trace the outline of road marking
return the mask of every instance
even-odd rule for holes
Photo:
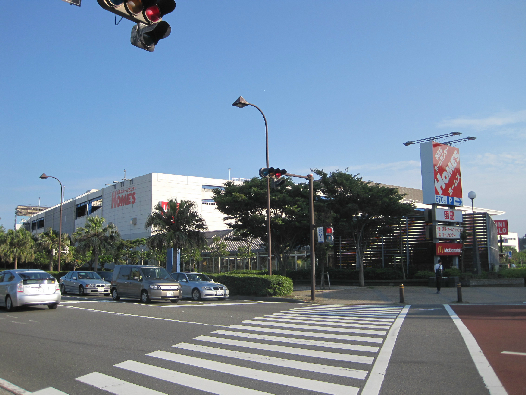
[[[174,362],[211,370],[228,374],[281,385],[290,386],[306,390],[319,392],[334,395],[349,395],[358,393],[358,388],[354,387],[308,379],[260,370],[203,359],[180,354],[169,353],[162,351],[157,351],[146,355]]]
[[[187,343],[180,343],[171,347],[187,350],[193,352],[198,352],[213,355],[217,355],[229,358],[239,359],[241,360],[300,370],[324,374],[334,375],[349,378],[364,379],[368,371],[338,367],[324,365],[287,359],[273,357],[260,355],[238,351],[233,351],[215,347],[210,347]]]
[[[318,351],[293,347],[267,344],[255,343],[244,341],[224,339],[207,336],[199,336],[194,339],[200,341],[212,342],[219,344],[232,345],[240,347],[270,351],[316,358],[321,358],[349,362],[353,362],[367,364],[372,364],[375,358],[371,357],[348,354],[344,354],[324,351]]]
[[[503,351],[500,353],[504,354],[517,355],[523,356],[526,356],[526,353],[520,352]]]
[[[52,387],[48,387],[50,388],[46,388],[35,392],[30,393],[33,395],[68,395],[67,393],[63,392]]]
[[[98,372],[94,372],[78,378],[76,380],[114,394],[119,395],[167,395],[164,393],[160,392],[115,378]]]
[[[321,340],[313,340],[298,338],[267,335],[230,331],[219,330],[212,333],[213,334],[218,334],[226,336],[230,336],[251,339],[277,342],[286,343],[309,346],[313,346],[329,348],[353,350],[354,351],[377,352],[380,347],[351,344]],[[291,331],[294,334],[312,337],[308,332],[303,332],[299,333]],[[330,337],[317,333],[318,337],[325,339]],[[351,336],[351,341],[356,341],[355,336]],[[379,341],[383,339],[375,339]],[[347,336],[346,334],[341,336]],[[343,340],[349,340],[348,338]],[[381,343],[382,341],[377,342]]]
[[[269,394],[264,392],[245,388],[195,376],[183,373],[134,361],[129,360],[113,366],[131,371],[173,383],[192,388],[219,395],[231,395],[233,394],[248,395]]]
[[[448,304],[443,305],[449,314],[463,338],[465,343],[478,371],[491,395],[507,395],[507,393],[499,379],[483,353],[475,338],[466,326]]]
[[[406,305],[400,313],[398,317],[393,324],[387,336],[374,365],[371,371],[368,379],[360,395],[375,395],[379,394],[394,347],[400,329],[410,307],[410,305]]]
[[[329,320],[320,320],[312,319],[314,320],[309,320],[294,318],[290,319],[286,318],[278,318],[271,316],[266,317],[257,317],[253,320],[269,321],[276,322],[299,323],[306,324],[311,323],[317,323],[326,325],[348,327],[364,328],[379,329],[389,329],[391,325],[385,324],[374,324],[373,322],[363,323],[354,323],[350,321],[340,322],[333,321]]]
[[[370,337],[349,335],[345,335],[326,333],[304,332],[300,331],[284,330],[271,328],[255,327],[248,326],[242,325],[232,325],[227,328],[241,330],[256,331],[260,332],[264,332],[283,335],[295,335],[313,337],[330,338],[335,339],[357,341],[363,342],[367,342],[382,343],[384,338],[378,337],[379,338]],[[307,328],[310,329],[316,329],[314,328]]]
[[[311,325],[304,325],[288,324],[276,322],[267,322],[261,321],[247,320],[242,322],[245,324],[250,324],[258,326],[265,326],[284,327],[294,329],[306,329],[318,331],[336,332],[345,333],[352,333],[384,336],[387,332],[384,330],[371,330],[348,328],[337,328],[324,325],[318,327]]]

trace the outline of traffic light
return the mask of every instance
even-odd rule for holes
[[[168,37],[171,31],[170,25],[166,22],[161,20],[163,16],[170,13],[175,9],[176,5],[175,0],[97,0],[101,7],[117,15],[137,23],[132,29],[130,41],[133,45],[148,51],[152,53],[159,40]]]
[[[285,169],[282,169],[270,167],[271,168],[261,168],[259,171],[259,175],[264,178],[264,177],[268,177],[274,179],[281,179],[279,178],[288,173]]]
[[[148,25],[154,24],[160,22],[163,16],[175,10],[176,4],[174,0],[97,0],[97,1],[101,7],[113,13],[136,23],[142,23]]]
[[[330,244],[332,244],[334,243],[333,232],[333,228],[331,227],[327,227],[325,231],[326,235],[326,242]]]
[[[284,169],[274,168],[272,167],[268,169],[268,175],[269,177],[279,179],[281,176],[286,174],[288,172]]]
[[[131,37],[130,42],[135,46],[153,53],[155,47],[160,39],[165,38],[170,35],[171,29],[170,25],[164,21],[148,26],[148,25],[139,24],[135,25],[132,29]]]

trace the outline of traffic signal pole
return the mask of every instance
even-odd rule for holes
[[[314,301],[315,299],[315,236],[316,230],[315,225],[314,200],[314,196],[313,183],[314,177],[312,173],[306,176],[292,174],[286,173],[285,176],[296,177],[305,179],[309,180],[309,200],[310,222],[310,244],[311,266],[311,300]]]

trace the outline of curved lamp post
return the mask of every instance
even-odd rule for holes
[[[62,216],[63,196],[63,186],[60,180],[57,178],[53,176],[49,176],[44,173],[40,176],[40,179],[54,178],[55,179],[59,182],[61,189],[61,193],[60,212],[59,233],[59,238],[58,259],[58,270],[60,273],[61,269],[61,238],[62,220]]]
[[[270,206],[270,179],[271,178],[267,177],[267,222],[268,244],[268,253],[269,271],[269,275],[272,275],[272,264],[271,241],[271,229]],[[243,108],[247,106],[252,106],[256,108],[260,112],[263,117],[265,123],[266,141],[266,167],[269,168],[269,160],[268,137],[268,126],[266,118],[264,114],[261,109],[257,106],[253,104],[249,103],[241,96],[231,105],[239,108]]]
[[[478,245],[477,241],[475,224],[474,207],[474,199],[476,198],[476,194],[473,190],[468,193],[468,198],[471,199],[472,205],[472,220],[473,242],[473,260],[476,266],[477,271],[477,275],[481,273],[481,266],[479,256]]]

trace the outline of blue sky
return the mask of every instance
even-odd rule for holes
[[[298,174],[308,174],[311,168],[357,172],[366,180],[421,189],[419,146],[404,147],[403,142],[456,131],[478,139],[459,145],[465,204],[471,205],[466,193],[476,191],[475,206],[507,211],[497,219],[509,219],[510,231],[526,235],[526,216],[524,205],[526,154],[526,1],[428,1],[276,0],[258,1],[178,0],[176,10],[163,18],[173,27],[170,37],[160,41],[153,54],[130,45],[131,21],[123,20],[116,26],[113,14],[101,8],[95,0],[83,0],[80,8],[58,0],[19,0],[2,4],[5,14],[18,17],[5,18],[0,26],[1,67],[0,90],[1,167],[0,224],[12,229],[16,205],[56,205],[61,198],[57,181],[37,178],[44,172],[63,181],[66,200],[124,177],[132,178],[153,172],[220,178],[233,177],[251,178],[258,175],[258,169],[265,166],[265,127],[260,113],[253,107],[240,109],[230,106],[240,95],[263,110],[268,120],[271,165]]]

